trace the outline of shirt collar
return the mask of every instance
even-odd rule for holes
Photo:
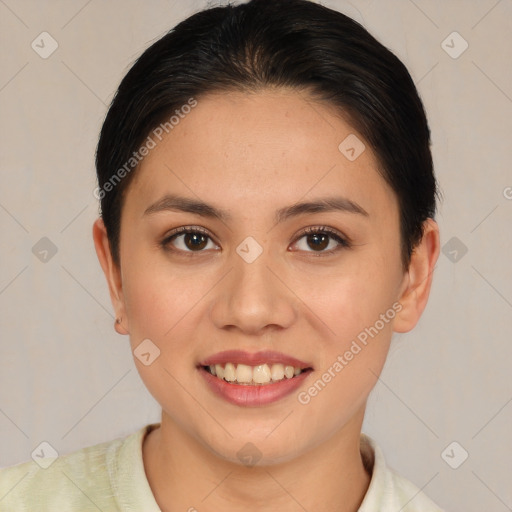
[[[113,491],[118,503],[119,509],[124,512],[141,512],[161,512],[152,492],[144,469],[142,449],[145,436],[152,430],[158,427],[161,423],[154,423],[145,426],[119,444],[113,444],[107,455],[107,464]]]

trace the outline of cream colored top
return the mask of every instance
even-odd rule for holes
[[[154,498],[145,473],[142,455],[142,446],[145,435],[160,424],[156,423],[146,426],[128,436],[92,446],[58,457],[47,468],[43,458],[39,464],[34,461],[26,462],[0,470],[0,512],[7,512],[90,512],[161,512]],[[365,464],[372,473],[370,485],[358,512],[443,512],[409,481],[397,475],[386,466],[382,452],[369,436],[361,433],[361,450]]]

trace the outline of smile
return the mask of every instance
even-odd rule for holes
[[[237,406],[248,407],[261,407],[281,400],[289,396],[300,387],[313,371],[312,363],[306,362],[287,354],[270,350],[263,350],[255,353],[242,350],[227,350],[210,356],[199,363],[197,367],[199,374],[209,389],[218,397]]]
[[[227,382],[238,384],[255,386],[272,384],[287,379],[291,379],[308,370],[289,365],[266,363],[253,366],[228,362],[229,363],[206,366],[202,367],[212,375]]]

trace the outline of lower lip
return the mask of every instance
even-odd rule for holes
[[[284,379],[275,383],[258,385],[245,385],[230,383],[213,375],[200,366],[199,371],[214,393],[223,398],[234,405],[252,407],[260,406],[275,402],[292,393],[301,385],[312,371],[308,370],[290,379]]]

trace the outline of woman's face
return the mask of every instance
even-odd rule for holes
[[[406,275],[402,269],[398,204],[395,195],[377,171],[376,156],[349,124],[333,114],[334,108],[317,103],[305,94],[281,90],[246,94],[212,95],[198,98],[198,104],[144,158],[128,190],[122,212],[120,248],[123,320],[136,355],[135,361],[143,381],[160,405],[167,420],[221,457],[238,462],[241,449],[250,441],[265,463],[292,459],[343,431],[359,431],[366,400],[384,364]],[[222,382],[202,367],[216,358],[232,380],[232,368],[225,363],[247,363],[239,369],[239,380],[275,377],[276,383],[251,385]],[[187,211],[164,199],[167,195],[204,206]],[[287,366],[295,366],[291,358],[306,371],[291,379],[281,375]],[[175,229],[187,226],[197,233],[171,235]],[[322,203],[316,207],[293,207],[303,203]],[[279,354],[262,354],[258,360],[250,357],[256,353],[271,351]],[[305,228],[318,228],[319,233],[304,233]],[[233,349],[246,354],[219,354]]]

